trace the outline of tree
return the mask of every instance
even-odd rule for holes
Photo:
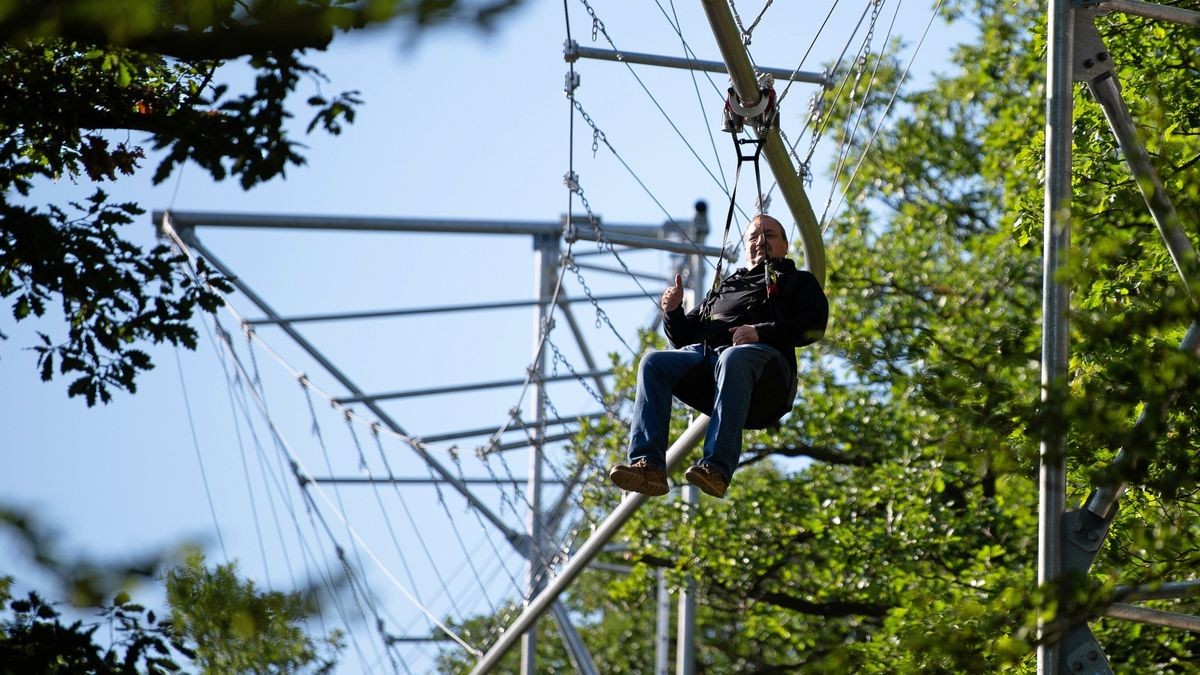
[[[634,572],[620,581],[588,571],[566,597],[593,652],[640,667],[653,653],[652,587],[655,569],[665,569],[674,584],[698,584],[698,669],[713,672],[1032,672],[1038,615],[1093,616],[1114,600],[1113,586],[1190,578],[1196,568],[1200,519],[1197,504],[1197,359],[1176,348],[1196,310],[1168,260],[1095,104],[1076,93],[1071,380],[1063,419],[1050,419],[1040,401],[1040,308],[1045,25],[1041,5],[984,1],[947,3],[946,17],[971,22],[979,38],[954,52],[954,71],[898,98],[896,118],[881,132],[847,192],[853,197],[827,231],[831,327],[823,341],[803,354],[798,407],[780,428],[747,435],[748,448],[726,501],[704,500],[695,508],[652,499],[621,533]],[[1194,241],[1200,243],[1194,214],[1200,213],[1200,36],[1193,30],[1111,15],[1100,25],[1134,116]],[[1119,448],[1138,447],[1145,460],[1117,477],[1134,480],[1090,577],[1065,598],[1036,586],[1038,444],[1043,424],[1068,425],[1071,504],[1081,503],[1091,485],[1114,475],[1110,465]],[[1195,669],[1196,639],[1193,635],[1100,619],[1091,626],[1118,672],[1189,672]],[[848,100],[865,101],[864,129],[879,121],[904,67],[884,59],[872,87],[834,105],[830,127],[857,158],[869,135],[847,138]],[[621,426],[602,423],[579,439],[579,461],[623,456]],[[598,483],[586,495],[598,517],[613,509],[620,495]],[[1145,407],[1168,411],[1153,435],[1129,431]],[[811,462],[786,474],[772,460],[787,457]],[[1196,600],[1163,602],[1173,611],[1196,613]],[[628,374],[618,395],[628,398],[632,384]]]
[[[28,591],[23,598],[13,598],[14,578],[0,575],[0,675],[35,673],[79,673],[121,675],[170,673],[193,664],[206,673],[332,673],[343,645],[341,633],[336,630],[318,640],[306,632],[308,618],[319,611],[313,590],[260,591],[252,581],[239,577],[235,562],[208,568],[201,552],[189,551],[183,563],[160,573],[168,556],[156,555],[132,564],[106,564],[87,559],[66,560],[45,528],[34,518],[0,506],[0,532],[9,532],[20,545],[19,552],[57,582],[69,613],[79,618],[91,610],[96,619],[64,622],[62,604],[48,601],[36,591]],[[154,611],[132,601],[128,590],[151,580],[165,583],[169,615],[165,621]]]
[[[193,647],[193,659],[203,673],[330,673],[336,665],[335,657],[342,647],[341,634],[336,631],[325,637],[320,646],[302,629],[302,622],[317,611],[312,595],[304,593],[259,592],[253,581],[240,579],[234,563],[208,568],[202,555],[194,553],[180,566],[169,571],[166,576],[167,599],[170,605],[173,629]]]
[[[230,287],[201,261],[195,277],[180,271],[181,258],[164,245],[145,252],[122,237],[120,228],[144,211],[135,203],[111,203],[101,185],[142,170],[142,161],[157,152],[154,182],[164,181],[176,166],[191,160],[217,180],[235,177],[244,189],[286,174],[287,167],[305,163],[301,144],[291,136],[289,99],[303,79],[322,80],[322,72],[304,61],[307,50],[326,48],[337,33],[402,18],[416,29],[449,22],[469,22],[486,27],[518,0],[467,3],[454,0],[422,0],[418,2],[325,0],[130,0],[115,4],[80,0],[21,0],[0,5],[0,138],[0,281],[0,294],[18,321],[33,319],[62,326],[37,332],[41,379],[72,375],[68,395],[85,397],[89,406],[110,400],[114,390],[136,391],[136,376],[154,365],[140,344],[163,342],[194,348],[197,334],[189,322],[196,310],[214,311],[220,301],[209,285],[226,292]],[[338,134],[361,102],[354,91],[331,96],[313,95],[306,99],[312,116],[305,131]],[[96,183],[91,197],[80,204],[27,204],[35,181],[67,177]],[[256,74],[253,88],[238,95],[220,81],[223,64],[243,62]],[[128,132],[145,132],[150,150],[123,141]]]

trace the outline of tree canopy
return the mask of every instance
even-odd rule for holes
[[[138,203],[111,203],[102,185],[142,170],[147,158],[157,158],[153,179],[161,183],[183,162],[194,162],[216,180],[235,179],[246,190],[306,161],[289,121],[298,114],[293,97],[302,81],[323,80],[323,73],[306,61],[308,51],[324,49],[338,33],[401,20],[414,31],[438,24],[465,22],[486,27],[518,1],[391,0],[127,0],[102,4],[88,0],[20,0],[0,4],[0,181],[0,296],[18,321],[40,319],[37,349],[42,379],[69,375],[68,393],[93,403],[110,400],[114,390],[136,391],[136,375],[154,365],[142,344],[162,341],[193,348],[197,337],[189,322],[195,310],[213,311],[220,300],[208,287],[229,290],[221,278],[201,262],[196,278],[180,272],[180,258],[164,245],[146,252],[123,237],[121,228],[144,211]],[[362,102],[354,91],[306,96],[307,132],[338,134]],[[67,204],[30,204],[29,195],[36,182],[66,178],[95,184],[91,198]],[[224,81],[230,63],[242,64],[254,73],[253,85],[240,92]],[[129,132],[146,133],[144,145],[126,141]]]

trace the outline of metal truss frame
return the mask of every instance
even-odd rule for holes
[[[1200,25],[1200,12],[1132,0],[1051,0],[1048,10],[1048,37],[1046,90],[1046,175],[1044,228],[1042,396],[1051,418],[1060,420],[1067,378],[1069,286],[1060,279],[1069,259],[1071,209],[1073,84],[1082,81],[1099,103],[1185,287],[1196,279],[1197,253],[1179,225],[1177,215],[1141,141],[1119,87],[1111,57],[1094,25],[1095,16],[1113,11],[1190,25]],[[1039,477],[1039,531],[1038,584],[1055,584],[1064,594],[1086,577],[1106,536],[1128,482],[1129,469],[1144,459],[1167,412],[1168,405],[1147,408],[1133,426],[1139,445],[1122,448],[1113,465],[1114,482],[1098,486],[1080,509],[1066,510],[1066,429],[1060,424],[1048,425],[1042,436]],[[1113,672],[1085,619],[1053,617],[1039,621],[1038,674],[1052,675],[1082,672],[1104,674]],[[1116,603],[1102,611],[1108,617],[1200,632],[1200,618]],[[1198,581],[1168,583],[1157,589],[1122,589],[1116,597],[1130,600],[1194,596]],[[1193,321],[1179,349],[1200,357],[1200,331]]]

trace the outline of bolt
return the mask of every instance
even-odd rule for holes
[[[1093,531],[1087,533],[1088,541],[1095,542],[1099,540],[1099,534]]]
[[[1072,669],[1078,672],[1084,670],[1084,663],[1081,661],[1076,661],[1072,663]]]
[[[1088,659],[1093,661],[1098,659],[1098,652],[1095,650],[1089,650],[1088,655]]]
[[[1101,52],[1097,54],[1096,59],[1101,62],[1104,62],[1108,60],[1108,56],[1107,52]]]
[[[1095,62],[1091,59],[1086,59],[1083,63],[1084,67],[1089,69],[1095,66]]]

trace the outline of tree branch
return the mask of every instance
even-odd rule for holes
[[[750,456],[741,462],[742,466],[752,465],[773,455],[785,457],[806,457],[829,464],[855,466],[861,467],[874,466],[880,463],[878,459],[865,455],[849,453],[826,447],[817,447],[805,444],[778,446],[753,445],[749,448]]]

